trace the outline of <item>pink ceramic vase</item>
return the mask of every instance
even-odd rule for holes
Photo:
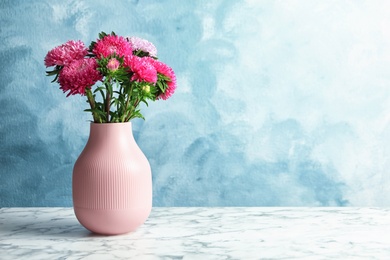
[[[72,184],[74,211],[77,218],[84,227],[93,232],[106,235],[113,235],[126,233],[134,230],[145,222],[149,215],[152,207],[152,180],[149,162],[134,140],[131,122],[125,123],[108,123],[104,124],[90,123],[90,135],[87,144],[74,165]]]

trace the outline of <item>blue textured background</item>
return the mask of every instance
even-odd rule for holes
[[[1,1],[0,88],[0,135],[1,145],[0,206],[71,206],[71,174],[73,165],[88,137],[90,115],[81,111],[87,107],[84,98],[77,96],[67,98],[45,75],[43,59],[48,50],[71,39],[81,39],[87,44],[103,31],[146,38],[157,45],[160,59],[174,68],[178,78],[178,90],[170,100],[153,103],[143,111],[147,121],[133,120],[134,135],[150,161],[153,170],[154,206],[390,206],[390,123],[390,5],[388,1],[191,1],[172,0],[160,1],[123,0],[110,2],[105,0],[92,1],[12,1]]]

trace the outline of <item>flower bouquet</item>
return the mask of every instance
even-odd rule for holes
[[[47,76],[56,76],[52,82],[58,82],[63,92],[67,92],[67,96],[79,94],[86,96],[90,108],[84,110],[92,113],[94,123],[114,123],[127,122],[134,118],[144,118],[139,109],[141,103],[148,105],[148,100],[168,99],[174,92],[176,88],[176,79],[174,71],[168,66],[157,59],[157,50],[151,42],[137,37],[127,37],[117,36],[113,31],[110,35],[102,32],[96,42],[92,41],[88,49],[82,41],[71,40],[49,51],[44,59],[45,67],[54,67],[52,71],[47,71]]]
[[[106,235],[121,234],[135,229],[145,221],[149,215],[152,207],[152,184],[151,167],[146,157],[136,143],[132,133],[131,118],[143,118],[139,108],[141,102],[147,105],[148,100],[168,99],[174,92],[176,88],[176,78],[172,69],[165,64],[157,60],[157,52],[155,46],[146,40],[135,37],[123,37],[102,32],[96,42],[92,42],[88,48],[80,41],[70,41],[49,51],[44,60],[46,67],[54,67],[52,71],[47,71],[47,76],[55,76],[53,82],[58,82],[61,88],[68,96],[78,94],[86,96],[90,108],[84,110],[92,113],[93,121],[90,125],[90,135],[85,147],[76,161],[73,170],[72,184],[73,204],[75,214],[80,223],[89,230],[93,232]]]

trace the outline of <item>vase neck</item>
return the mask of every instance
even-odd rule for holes
[[[107,142],[115,144],[115,143],[128,142],[135,142],[132,131],[132,125],[130,121],[125,123],[91,123],[90,128],[90,132],[89,141],[96,142]]]

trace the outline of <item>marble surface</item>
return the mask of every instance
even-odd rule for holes
[[[75,218],[72,208],[0,208],[0,260],[13,259],[125,259],[390,259],[390,209],[382,208],[264,208],[257,207],[243,208],[190,208],[154,208],[147,222],[132,233],[115,236],[102,236],[91,233],[82,227]]]

